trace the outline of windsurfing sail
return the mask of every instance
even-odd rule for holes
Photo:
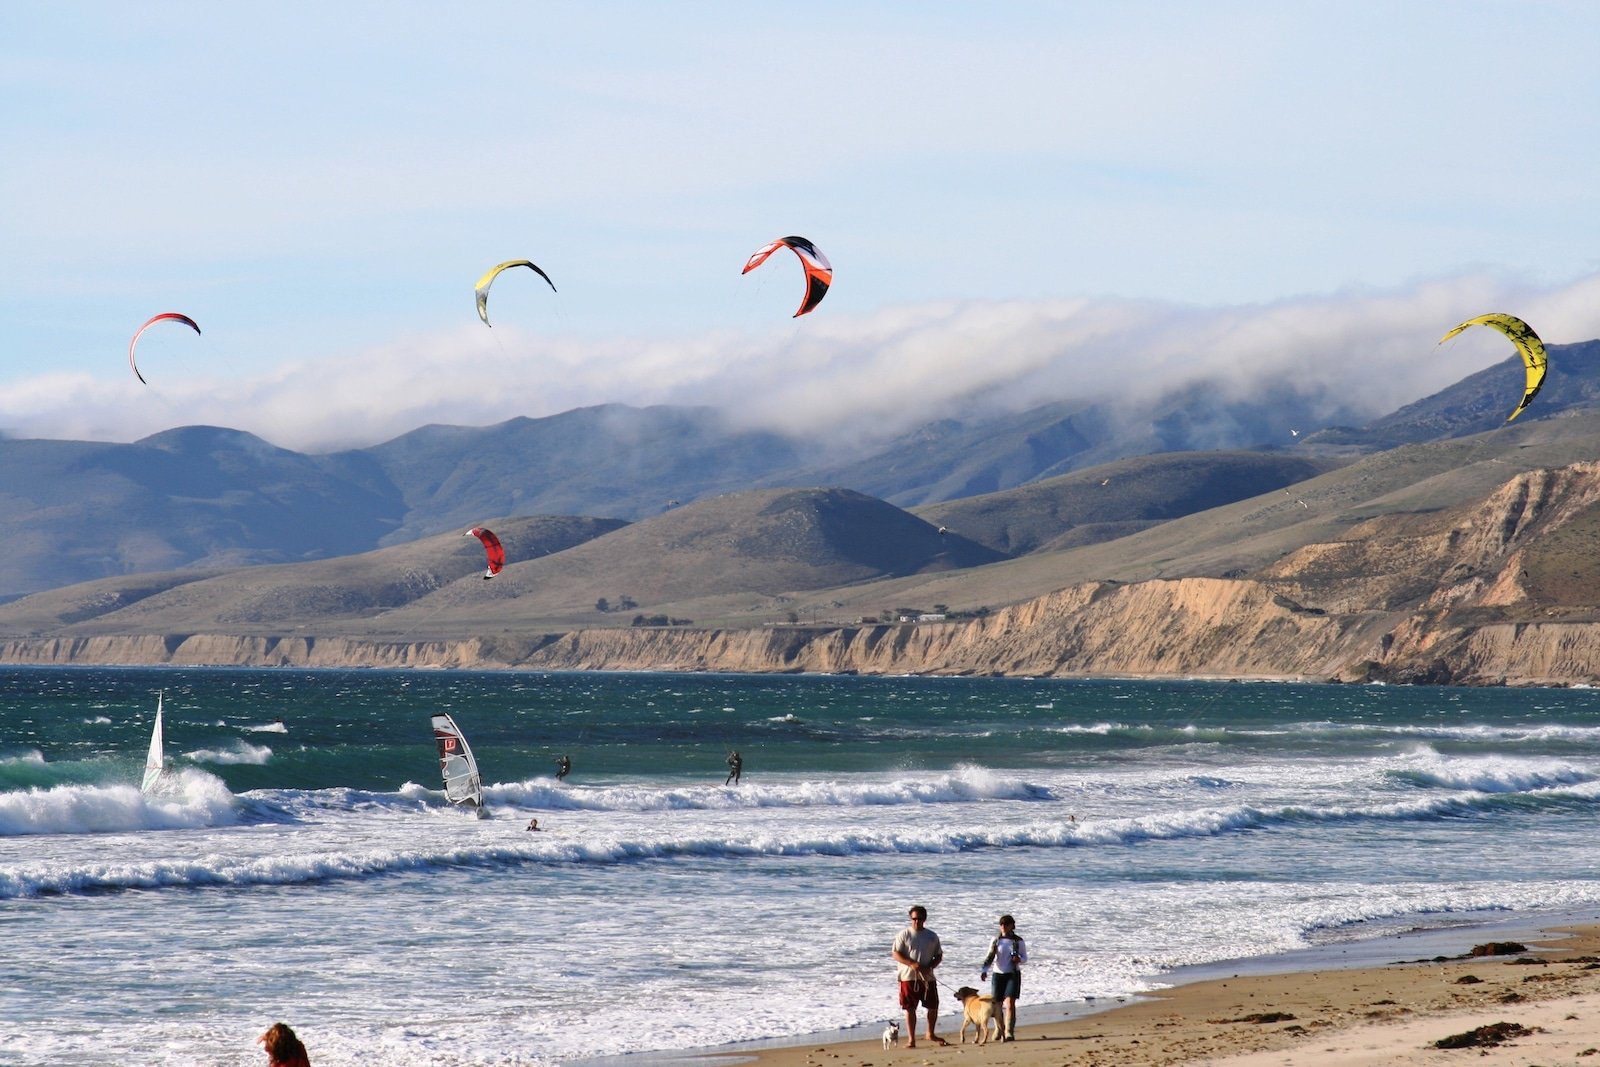
[[[164,770],[163,703],[164,691],[158,691],[158,702],[152,735],[147,757],[141,791],[147,795],[157,786],[163,776]]]
[[[446,797],[451,803],[481,811],[483,803],[483,788],[477,765],[465,738],[449,714],[442,713],[432,715],[432,726],[437,746]]]

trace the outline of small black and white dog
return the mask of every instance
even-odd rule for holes
[[[882,1047],[887,1050],[898,1045],[900,1033],[900,1025],[898,1021],[893,1021],[884,1030],[882,1034]]]

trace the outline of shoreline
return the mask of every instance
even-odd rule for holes
[[[1429,927],[1413,927],[1365,939],[1337,940],[1285,953],[1189,965],[1154,976],[1168,987],[1114,998],[1020,1005],[1016,1042],[958,1045],[959,1005],[942,1005],[938,1031],[950,1044],[882,1049],[880,1022],[856,1027],[681,1050],[665,1050],[571,1061],[584,1067],[615,1067],[620,1064],[806,1067],[923,1067],[967,1057],[1008,1067],[1054,1067],[1097,1064],[1106,1067],[1207,1063],[1244,1067],[1279,1065],[1454,1063],[1471,1054],[1474,1063],[1528,1063],[1573,1055],[1600,1041],[1600,909],[1502,916]],[[1427,1048],[1429,1042],[1500,1021],[1543,1029],[1496,1048],[1444,1051]],[[1527,952],[1472,958],[1472,947],[1494,941],[1523,942]],[[1530,1049],[1547,1047],[1544,1060],[1526,1058]]]

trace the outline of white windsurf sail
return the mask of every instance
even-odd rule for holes
[[[476,762],[463,734],[448,714],[439,713],[432,716],[432,726],[437,746],[446,796],[451,803],[481,811],[483,803],[483,787]]]
[[[165,767],[164,759],[163,710],[164,691],[158,691],[158,702],[152,735],[147,757],[141,791],[148,794],[156,787],[163,775]]]

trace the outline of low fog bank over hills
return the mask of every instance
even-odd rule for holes
[[[976,407],[965,417],[931,419],[916,432],[868,446],[798,438],[744,427],[711,408],[601,406],[484,427],[428,426],[373,447],[313,456],[275,447],[247,433],[212,427],[185,427],[126,444],[0,439],[0,601],[79,582],[164,572],[209,573],[247,566],[336,559],[486,522],[489,516],[569,515],[635,521],[662,516],[688,503],[759,487],[824,486],[851,490],[923,512],[930,521],[1006,555],[1091,545],[1326,470],[1331,454],[1352,458],[1400,443],[1453,438],[1499,425],[1520,394],[1521,364],[1513,358],[1360,429],[1317,430],[1312,413],[1339,412],[1338,403],[1288,381],[1263,380],[1246,396],[1233,383],[1194,384],[1150,399],[1092,403],[1054,402],[1016,413]],[[1540,425],[1600,405],[1600,342],[1551,347],[1551,381],[1517,426]],[[1039,493],[941,511],[954,502],[1037,484]],[[1176,459],[1170,453],[1227,450],[1209,457]],[[1155,454],[1149,465],[1101,467]],[[1246,461],[1238,449],[1255,450],[1266,458]]]
[[[1364,451],[1375,451],[1403,444],[1465,436],[1501,427],[1520,396],[1523,374],[1520,359],[1514,357],[1478,372],[1434,394],[1404,406],[1357,429],[1333,426],[1306,437],[1306,446],[1353,446]],[[1542,421],[1558,417],[1566,412],[1593,409],[1600,405],[1600,339],[1574,344],[1548,346],[1549,360],[1545,381],[1535,402],[1515,421]]]

